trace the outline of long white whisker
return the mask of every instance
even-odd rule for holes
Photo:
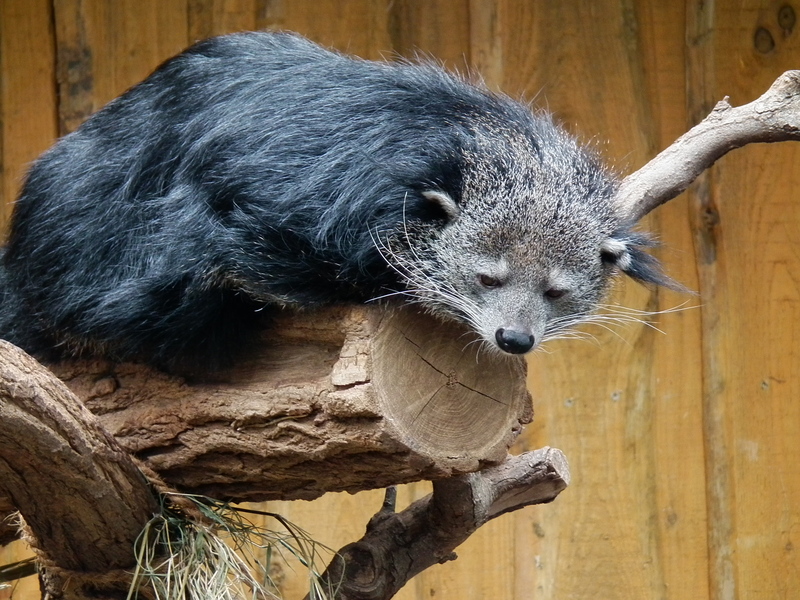
[[[368,303],[377,302],[384,299],[392,297],[402,296],[415,297],[415,295],[412,291],[405,290],[391,292],[378,296],[370,298],[365,301]]]
[[[573,327],[581,325],[589,326],[594,325],[608,331],[621,339],[625,340],[613,326],[637,323],[664,334],[665,332],[655,325],[649,317],[674,313],[693,308],[685,302],[678,306],[658,311],[642,310],[618,305],[598,304],[598,308],[601,312],[593,313],[586,315],[569,315],[554,319],[548,324],[548,331],[544,337],[544,341],[552,341],[556,339],[586,339],[572,334],[576,330],[568,331]]]
[[[647,316],[651,316],[665,314],[669,314],[700,308],[696,305],[688,305],[689,301],[687,300],[674,307],[655,311],[643,310],[615,304],[598,304],[597,308],[617,313],[620,312],[630,314],[638,314]]]
[[[607,323],[625,325],[632,323],[637,323],[650,328],[658,332],[666,335],[665,332],[651,322],[639,318],[623,317],[614,317],[606,315],[594,315],[584,321],[587,324],[597,324],[598,326],[602,326],[608,329],[603,323]]]
[[[422,268],[424,264],[414,247],[407,225],[405,214],[406,205],[404,200],[403,213],[403,235],[405,239],[405,249],[411,256],[396,253],[378,231],[369,231],[373,243],[390,268],[400,276],[407,286],[406,290],[398,290],[370,299],[374,301],[393,296],[404,296],[410,304],[418,304],[429,310],[440,304],[457,314],[475,330],[479,329],[477,322],[478,307],[458,292],[454,287],[435,280],[427,275]]]

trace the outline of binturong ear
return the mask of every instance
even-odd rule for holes
[[[689,289],[666,275],[659,261],[645,251],[645,248],[651,248],[658,245],[646,234],[628,231],[622,231],[616,233],[601,244],[601,256],[604,262],[615,265],[618,269],[639,282],[663,286],[676,291],[687,293],[692,293]]]
[[[448,222],[454,221],[458,216],[460,212],[460,208],[454,199],[448,194],[440,190],[427,190],[422,192],[422,196],[443,212]]]

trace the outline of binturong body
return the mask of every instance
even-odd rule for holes
[[[543,115],[522,104],[469,83],[430,64],[371,62],[332,53],[294,34],[260,32],[230,35],[203,41],[160,66],[151,76],[105,107],[34,162],[17,202],[0,274],[0,337],[44,357],[100,352],[116,358],[144,360],[166,368],[215,368],[230,358],[272,308],[369,301],[397,295],[436,314],[468,323],[490,348],[519,355],[585,318],[602,298],[614,273],[620,270],[646,282],[666,283],[655,261],[642,250],[647,241],[616,213],[611,198],[617,182],[593,154]]]

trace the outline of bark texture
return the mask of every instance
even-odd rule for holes
[[[440,543],[458,544],[488,517],[485,509],[463,524],[459,513],[457,531],[447,534],[447,509],[478,502],[486,509],[494,500],[474,496],[478,480],[445,479],[505,461],[508,447],[532,414],[523,360],[483,353],[456,324],[444,324],[406,308],[391,311],[359,307],[313,314],[287,314],[271,331],[271,339],[244,365],[201,381],[189,381],[134,364],[116,364],[102,360],[75,360],[49,365],[61,380],[15,346],[0,341],[0,508],[17,507],[26,521],[29,537],[38,550],[43,590],[52,598],[115,597],[127,584],[123,571],[133,565],[133,542],[158,505],[132,454],[172,488],[222,499],[312,498],[333,490],[358,490],[425,478],[436,479]],[[550,499],[556,494],[548,480],[543,494]],[[539,490],[539,480],[528,483]]]
[[[38,556],[43,587],[53,598],[83,598],[99,589],[93,573],[106,580],[108,572],[132,567],[134,560],[132,546],[141,529],[158,507],[148,483],[131,458],[102,427],[98,421],[66,387],[29,356],[6,342],[0,341],[0,498],[0,506],[12,505],[21,511],[29,539]]]
[[[72,361],[51,365],[54,372],[81,398],[118,442],[178,490],[232,500],[313,499],[329,491],[355,491],[423,479],[435,479],[468,472],[502,461],[521,427],[532,419],[530,396],[525,388],[525,360],[490,354],[471,343],[462,328],[404,308],[388,312],[379,308],[357,307],[304,314],[287,314],[269,330],[270,338],[243,365],[204,381],[191,381],[157,372],[144,366],[103,361]]]

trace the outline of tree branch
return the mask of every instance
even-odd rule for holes
[[[727,98],[719,102],[707,117],[640,169],[624,179],[614,199],[617,208],[632,222],[637,221],[649,212],[680,194],[703,172],[729,151],[750,143],[763,142],[800,141],[800,69],[786,72],[774,82],[767,92],[751,103],[735,108],[730,105]]]
[[[532,417],[530,398],[525,386],[525,361],[477,353],[476,344],[465,349],[464,329],[408,310],[355,307],[307,314],[284,314],[260,349],[232,371],[216,374],[216,381],[188,381],[137,364],[116,364],[103,360],[70,360],[49,366],[96,416],[101,425],[123,449],[139,459],[174,489],[232,501],[274,499],[315,498],[328,491],[356,491],[423,479],[436,479],[469,472],[503,461],[518,432]],[[9,344],[0,344],[0,382],[13,387],[19,377],[12,367],[20,351]],[[35,482],[15,479],[0,487],[0,519],[19,503],[7,490],[13,485],[18,496]],[[45,368],[28,363],[30,384],[51,379],[48,385],[57,391],[64,388]],[[36,435],[30,433],[8,452],[15,456],[27,456],[22,444],[34,444]],[[3,541],[10,541],[13,528],[0,529]],[[55,490],[47,490],[41,500],[59,498]],[[13,406],[11,387],[2,405]],[[76,468],[65,465],[65,478],[69,478]]]
[[[322,576],[337,600],[385,600],[391,598],[412,577],[433,565],[457,558],[452,551],[482,525],[496,517],[529,505],[551,502],[568,485],[570,476],[566,458],[558,449],[545,448],[516,456],[510,456],[502,463],[476,473],[435,481],[433,493],[398,513],[386,505],[372,518],[362,539],[342,548]]]
[[[67,361],[50,367],[96,415],[120,444],[161,476],[172,488],[225,500],[313,499],[329,491],[354,491],[475,471],[483,465],[501,462],[521,429],[532,417],[530,397],[525,386],[525,360],[492,355],[469,344],[461,325],[441,322],[407,308],[389,311],[375,307],[351,307],[313,313],[285,313],[270,330],[270,338],[232,371],[215,375],[215,381],[189,381],[134,364],[113,364],[107,361]]]
[[[158,506],[147,482],[130,457],[105,431],[96,419],[66,387],[25,353],[6,342],[0,341],[0,490],[0,494],[21,512],[43,569],[40,573],[44,587],[53,597],[83,598],[84,584],[95,588],[93,578],[82,574],[100,574],[105,580],[107,572],[133,567],[133,543]],[[128,582],[123,579],[120,589],[125,590]]]

